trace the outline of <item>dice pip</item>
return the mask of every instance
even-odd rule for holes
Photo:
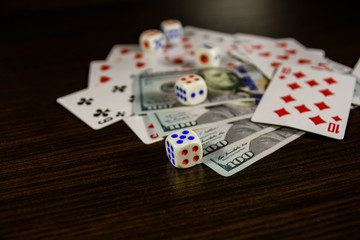
[[[205,81],[201,76],[194,74],[190,74],[179,78],[175,83],[175,91],[177,99],[183,104],[186,105],[194,105],[198,104],[202,102],[206,99],[207,95],[207,86]]]
[[[220,52],[220,48],[214,45],[207,44],[203,44],[202,46],[196,49],[195,54],[195,65],[198,67],[218,67],[220,64],[221,57]]]
[[[139,43],[142,50],[146,52],[153,52],[158,53],[163,52],[164,48],[165,48],[166,40],[165,35],[159,30],[153,29],[152,29],[144,31],[140,36],[139,39]]]
[[[166,37],[167,41],[168,44],[172,44],[180,42],[182,38],[183,34],[183,30],[181,22],[177,20],[171,19],[167,20],[162,21],[160,26],[162,30]]]
[[[203,150],[200,138],[197,135],[194,131],[190,130],[181,130],[168,136],[165,140],[165,146],[167,155],[169,159],[173,166],[177,168],[189,168],[194,166],[200,163],[203,155]]]

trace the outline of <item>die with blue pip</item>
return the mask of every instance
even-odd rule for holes
[[[183,30],[181,22],[177,20],[173,19],[169,19],[161,22],[160,26],[163,33],[165,34],[167,41],[168,44],[175,44],[181,41],[183,36]]]
[[[200,163],[203,155],[203,150],[200,138],[197,135],[194,131],[190,130],[180,130],[166,137],[165,142],[165,147],[168,158],[173,166],[177,168],[189,168],[194,166]]]
[[[140,37],[139,38],[139,43],[142,50],[142,51],[152,53],[162,53],[166,45],[166,38],[164,34],[159,30],[155,29],[150,29],[141,33]]]
[[[175,83],[175,93],[178,100],[179,101],[184,105],[195,105],[200,103],[204,101],[207,97],[207,86],[205,81],[201,76],[194,74],[191,74],[180,77]]]

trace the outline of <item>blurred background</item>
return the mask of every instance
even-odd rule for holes
[[[28,46],[36,47],[43,53],[37,58],[46,58],[50,61],[75,61],[79,57],[87,57],[91,59],[104,59],[112,46],[117,43],[137,43],[138,37],[141,32],[149,28],[159,28],[160,21],[171,18],[178,19],[185,25],[190,25],[230,33],[240,32],[263,35],[273,37],[293,37],[308,47],[315,48],[322,48],[326,51],[326,55],[334,60],[344,59],[342,63],[348,65],[354,64],[355,56],[360,56],[360,45],[354,46],[354,38],[359,39],[359,32],[349,31],[355,27],[359,27],[358,10],[344,1],[328,1],[244,0],[210,0],[138,1],[124,0],[120,1],[108,0],[68,0],[58,1],[36,0],[31,1],[21,0],[1,1],[0,16],[1,42],[14,44],[13,51],[17,51],[27,60],[37,61],[33,57],[26,55],[26,48],[23,44],[21,49],[16,49],[16,42],[29,42]],[[2,59],[12,65],[16,60],[14,55],[12,59]],[[323,48],[332,45],[341,45],[341,48]]]

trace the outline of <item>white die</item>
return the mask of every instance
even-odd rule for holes
[[[220,52],[220,48],[216,46],[208,44],[205,44],[197,49],[196,48],[195,55],[195,63],[197,67],[218,67],[220,64],[221,57]]]
[[[171,20],[165,20],[161,22],[161,28],[166,37],[167,41],[167,43],[171,44],[180,42],[182,38],[183,34],[183,30],[181,22],[177,20],[169,19]]]
[[[141,49],[146,52],[153,52],[158,53],[163,51],[165,47],[166,41],[165,35],[160,31],[155,29],[151,29],[145,31],[140,35],[139,42]]]
[[[205,81],[201,76],[193,74],[190,74],[179,78],[175,83],[175,91],[177,98],[182,104],[187,105],[195,105],[200,103],[204,101],[207,97],[207,86]]]
[[[180,168],[189,168],[194,166],[200,163],[203,155],[203,150],[200,138],[197,135],[194,131],[190,130],[181,130],[168,136],[165,140],[165,145],[166,153],[170,161],[175,167]]]

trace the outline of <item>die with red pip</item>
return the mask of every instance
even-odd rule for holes
[[[203,151],[201,141],[195,132],[191,130],[180,130],[168,136],[165,140],[165,145],[166,151],[168,158],[174,167],[179,168],[189,168],[194,166],[200,163],[203,155]]]
[[[139,43],[142,50],[146,52],[150,52],[159,53],[163,52],[164,49],[166,44],[166,40],[165,36],[160,30],[154,29],[144,31],[140,36],[139,39]]]
[[[208,44],[204,44],[195,50],[195,63],[197,67],[217,67],[220,65],[221,57],[220,52],[220,48],[214,45]]]
[[[205,81],[201,76],[194,74],[191,74],[180,77],[175,83],[175,91],[177,99],[183,104],[186,105],[195,105],[200,103],[204,101],[207,97],[207,86]]]

